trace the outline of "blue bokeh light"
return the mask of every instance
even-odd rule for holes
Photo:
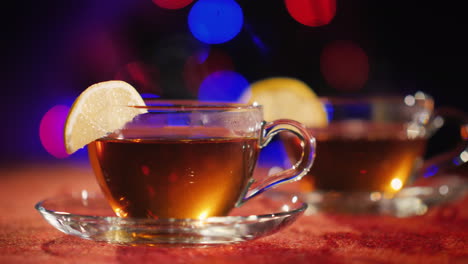
[[[239,73],[227,70],[215,72],[206,77],[201,84],[199,89],[198,98],[203,101],[210,101],[233,102],[237,102],[245,90],[248,88],[249,84],[247,80]]]
[[[438,173],[439,169],[439,166],[435,165],[432,165],[426,169],[423,173],[423,177],[426,178],[433,176]]]
[[[152,93],[142,93],[140,94],[143,99],[153,99],[160,98],[160,96]]]
[[[285,147],[282,141],[278,137],[274,137],[267,146],[263,148],[259,155],[258,162],[258,166],[263,167],[274,167],[272,166],[282,167],[286,168],[291,166]]]
[[[324,107],[327,114],[327,116],[328,122],[329,122],[333,121],[334,117],[334,109],[331,103],[326,102],[325,104],[324,102]]]
[[[208,44],[220,44],[228,41],[235,37],[240,31],[243,24],[243,13],[241,7],[233,0],[199,0],[191,8],[188,18],[188,23],[191,33],[199,40]]]

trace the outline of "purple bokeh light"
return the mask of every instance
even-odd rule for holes
[[[65,122],[70,108],[64,105],[56,105],[48,110],[42,118],[40,123],[39,130],[39,135],[42,145],[47,152],[53,156],[61,159],[66,158],[70,155],[66,153],[65,146],[63,139],[63,131]]]

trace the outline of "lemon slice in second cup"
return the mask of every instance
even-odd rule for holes
[[[327,114],[322,103],[312,89],[305,83],[297,79],[286,77],[274,77],[263,79],[256,82],[252,83],[247,91],[243,96],[241,100],[245,102],[254,103],[263,105],[265,121],[271,121],[279,119],[292,119],[302,123],[308,127],[322,127],[327,126],[328,122],[327,118]]]

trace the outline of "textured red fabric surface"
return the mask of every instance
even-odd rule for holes
[[[446,206],[431,209],[426,215],[407,218],[397,218],[386,216],[359,216],[320,214],[302,216],[296,223],[276,234],[256,240],[233,245],[205,247],[172,247],[124,246],[93,242],[61,233],[47,223],[34,208],[35,203],[42,199],[62,193],[84,189],[98,190],[92,174],[87,166],[68,165],[64,164],[46,165],[30,164],[22,167],[0,168],[0,263],[190,263],[390,263],[468,263],[468,197]]]

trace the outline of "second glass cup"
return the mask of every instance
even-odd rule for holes
[[[396,210],[392,213],[402,215],[406,213],[395,207],[403,207],[413,210],[409,214],[418,213],[417,209],[408,203],[395,204],[388,201],[411,183],[419,176],[427,173],[428,163],[423,160],[429,138],[442,126],[443,118],[455,117],[460,121],[462,130],[466,131],[468,118],[462,114],[453,115],[457,111],[448,111],[434,108],[434,101],[429,95],[419,92],[414,95],[383,97],[337,98],[320,98],[328,116],[328,125],[324,127],[307,127],[317,140],[317,158],[312,169],[300,183],[303,193],[319,195],[317,204],[320,210],[357,213],[362,212],[366,213]],[[286,150],[293,159],[301,156],[301,143],[291,136],[285,134]],[[439,164],[432,168],[446,169],[447,164]],[[423,193],[424,190],[419,189],[414,193]],[[432,201],[442,198],[431,197]],[[437,196],[438,191],[432,193]],[[423,202],[418,200],[420,206]],[[315,199],[313,195],[309,199]],[[378,203],[383,200],[387,202]]]
[[[261,106],[238,104],[207,103],[192,101],[164,101],[154,100],[146,102],[147,106],[135,106],[146,110],[123,128],[104,138],[95,141],[88,146],[89,158],[98,182],[105,196],[116,214],[121,217],[199,219],[215,216],[225,216],[235,207],[240,205],[259,194],[280,184],[301,179],[311,168],[315,155],[315,140],[300,123],[292,120],[278,120],[265,123]],[[260,150],[269,143],[274,136],[283,131],[291,131],[300,143],[300,153],[293,167],[260,181],[254,179],[253,173]]]

